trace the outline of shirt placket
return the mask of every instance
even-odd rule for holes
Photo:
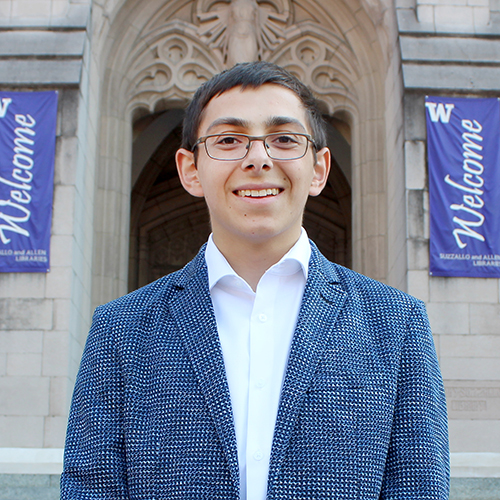
[[[250,321],[250,340],[249,345],[250,359],[248,403],[248,418],[247,441],[246,459],[247,465],[247,500],[265,499],[267,486],[267,474],[271,449],[275,417],[270,411],[272,407],[270,399],[272,394],[274,349],[273,326],[274,322],[273,307],[277,291],[278,281],[275,276],[265,275],[262,279],[256,294]]]

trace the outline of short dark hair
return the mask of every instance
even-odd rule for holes
[[[199,87],[186,110],[183,124],[182,147],[191,151],[198,137],[198,132],[204,110],[211,99],[233,88],[240,86],[244,89],[248,87],[257,88],[265,84],[277,84],[289,89],[295,93],[305,108],[315,145],[318,150],[326,146],[326,137],[325,124],[318,106],[318,102],[309,88],[285,69],[273,63],[258,61],[260,62],[242,63],[237,65],[216,75]]]

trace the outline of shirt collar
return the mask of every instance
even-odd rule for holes
[[[285,275],[295,274],[301,268],[305,278],[307,281],[309,261],[311,254],[311,246],[306,232],[303,227],[299,238],[292,248],[280,259],[280,261],[267,270],[266,273]],[[224,256],[214,243],[212,233],[209,238],[205,252],[205,257],[208,270],[209,285],[210,291],[224,276],[238,276],[232,268]]]

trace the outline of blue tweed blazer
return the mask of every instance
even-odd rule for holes
[[[424,305],[411,296],[327,261],[313,245],[309,275],[292,344],[275,428],[268,481],[268,499],[359,499],[428,499],[448,499],[449,461],[445,400],[442,382]],[[209,290],[203,247],[197,257],[183,269],[96,310],[78,376],[69,421],[61,486],[62,500],[104,499],[179,500],[239,499],[239,478],[236,443],[229,390]]]

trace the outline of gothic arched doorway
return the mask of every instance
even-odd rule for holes
[[[312,235],[320,242],[323,236],[330,242],[343,240],[345,263],[352,259],[352,268],[376,279],[393,283],[402,276],[398,269],[393,269],[393,256],[403,256],[405,240],[398,228],[404,227],[404,214],[401,210],[388,216],[388,205],[405,203],[396,198],[405,176],[401,173],[401,108],[399,75],[392,70],[397,67],[396,34],[392,17],[383,2],[362,0],[257,0],[254,10],[259,12],[259,33],[264,33],[272,20],[274,33],[259,53],[259,58],[277,63],[295,74],[314,91],[324,104],[324,113],[331,116],[346,112],[352,139],[352,182],[338,196],[335,185],[326,207],[312,202],[304,220]],[[130,263],[136,262],[139,252],[137,229],[148,230],[138,222],[145,202],[156,179],[153,169],[146,169],[154,179],[140,185],[135,183],[143,170],[139,169],[130,176],[132,124],[137,122],[139,113],[144,117],[174,107],[182,108],[199,85],[226,67],[225,47],[212,32],[214,15],[221,16],[220,3],[201,0],[152,0],[146,4],[138,0],[106,1],[103,6],[93,10],[95,59],[91,82],[99,82],[98,91],[88,94],[99,99],[92,108],[98,138],[96,145],[96,172],[95,211],[92,289],[92,304],[97,305],[123,294],[129,286],[127,282],[139,283],[138,268],[129,274],[130,227],[134,233]],[[340,206],[347,206],[352,191],[352,223],[344,224],[345,236],[334,226],[315,234],[323,213],[329,213],[330,220],[334,220]],[[130,211],[130,193],[138,189],[142,202]],[[236,0],[224,0],[226,11],[236,5]],[[185,198],[179,198],[178,202],[189,212],[188,204],[184,207]],[[332,259],[342,262],[341,252]],[[130,213],[134,219],[130,225]]]
[[[134,123],[134,138],[132,179],[129,278],[129,290],[133,290],[180,268],[193,258],[210,233],[209,215],[204,200],[190,196],[184,191],[177,176],[174,155],[181,141],[181,123],[182,111],[172,110],[165,113],[144,116]],[[350,174],[350,128],[345,122],[332,118],[327,118],[328,142],[333,154],[332,169],[328,183],[321,196],[309,199],[304,216],[304,225],[309,235],[328,259],[347,266],[351,266],[351,203]]]

